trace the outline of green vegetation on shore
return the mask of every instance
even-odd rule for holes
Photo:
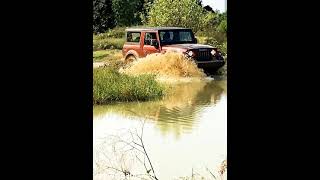
[[[93,34],[93,49],[94,51],[110,49],[122,49],[123,45],[125,42],[125,27],[115,27],[117,28],[110,29],[107,31],[103,33],[95,34]]]
[[[103,104],[112,102],[117,101],[144,101],[159,98],[164,95],[165,88],[155,80],[155,76],[151,75],[128,76],[120,73],[116,70],[112,68],[106,67],[101,67],[93,70],[93,104]]]
[[[125,41],[125,39],[123,38],[108,38],[104,39],[100,38],[97,38],[97,35],[94,35],[93,38],[93,50],[95,51],[99,50],[112,49],[122,49],[123,45]]]

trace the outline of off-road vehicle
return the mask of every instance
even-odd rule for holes
[[[122,53],[126,62],[130,62],[153,53],[163,53],[169,51],[173,51],[185,54],[186,56],[190,57],[195,61],[199,68],[203,68],[205,71],[214,72],[224,65],[225,61],[218,49],[212,46],[200,44],[197,44],[197,40],[194,35],[191,29],[187,28],[175,27],[159,27],[155,28],[126,28],[126,41],[123,47]]]

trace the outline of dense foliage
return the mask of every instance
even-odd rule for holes
[[[148,24],[151,26],[174,26],[187,27],[192,28],[195,32],[200,30],[206,15],[203,10],[201,6],[197,4],[197,0],[177,0],[173,1],[165,0],[155,0],[155,1],[149,12],[148,17]]]
[[[175,26],[192,28],[198,37],[205,37],[202,42],[203,43],[220,47],[225,53],[227,48],[227,13],[225,12],[221,13],[218,11],[207,5],[203,7],[201,0],[93,0],[94,10],[93,17],[94,21],[93,26],[94,33],[99,33],[99,36],[94,36],[94,45],[95,49],[107,49],[112,48],[121,49],[124,40],[117,40],[117,38],[124,38],[124,27],[135,26],[139,25],[146,26]]]
[[[112,28],[115,26],[114,16],[112,10],[111,4],[111,0],[93,0],[93,30],[96,34],[97,33],[105,32],[107,29]]]
[[[209,27],[215,31],[226,32],[227,26],[227,18],[226,13],[221,13],[218,11],[214,11],[211,7],[207,5],[203,7],[201,0],[93,0],[93,29],[95,33],[99,33],[104,32],[117,26],[132,26],[139,25],[162,26],[172,26],[191,27],[195,32],[202,31],[206,31]]]

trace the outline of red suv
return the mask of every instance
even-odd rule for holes
[[[207,45],[197,44],[197,40],[194,36],[192,30],[188,28],[172,27],[161,27],[157,28],[130,28],[126,29],[126,41],[123,47],[122,52],[126,62],[130,62],[153,53],[163,53],[167,51],[173,51],[183,53],[187,56],[195,60],[199,68],[202,68],[211,72],[217,70],[225,64],[224,58],[218,50],[217,48]]]

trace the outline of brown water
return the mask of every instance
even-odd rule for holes
[[[214,179],[210,174],[207,168],[218,177],[218,169],[222,161],[227,159],[227,92],[226,79],[220,80],[207,78],[200,81],[192,81],[185,83],[178,83],[172,86],[167,96],[162,99],[157,101],[141,102],[119,103],[94,107],[93,121],[94,129],[94,179],[120,179],[116,172],[105,167],[110,166],[120,169],[127,169],[134,174],[144,173],[144,169],[141,163],[137,162],[132,154],[124,155],[114,151],[114,145],[112,139],[113,135],[118,135],[121,137],[127,137],[129,131],[140,131],[142,122],[145,122],[143,129],[143,141],[155,171],[157,177],[161,180],[166,180],[177,179],[180,177],[191,177],[192,172],[197,173],[209,179]],[[226,172],[223,177],[226,179]]]

